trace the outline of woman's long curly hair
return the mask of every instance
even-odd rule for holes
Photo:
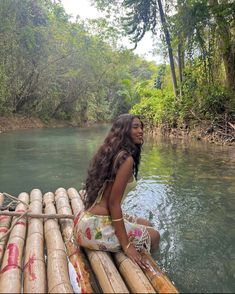
[[[86,193],[85,198],[85,209],[88,209],[93,204],[97,197],[99,191],[105,182],[106,181],[114,181],[117,171],[120,166],[125,160],[128,156],[132,156],[134,160],[134,175],[136,179],[137,177],[139,164],[140,160],[142,144],[135,144],[131,137],[131,133],[132,123],[135,118],[139,118],[138,116],[130,114],[121,114],[115,121],[112,126],[103,143],[98,150],[94,156],[90,164],[86,181],[85,186]],[[142,129],[144,124],[141,121]]]

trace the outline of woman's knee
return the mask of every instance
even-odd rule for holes
[[[160,241],[160,234],[157,230],[153,229],[150,229],[148,230],[151,238],[151,249],[155,250],[158,249]]]
[[[143,218],[137,218],[137,224],[142,224],[140,225],[148,226],[152,227],[152,226],[151,222]]]
[[[158,249],[160,241],[160,233],[156,230],[154,228],[150,228],[153,227],[153,226],[150,221],[147,220],[142,218],[138,218],[137,221],[138,224],[144,225],[148,227],[147,229],[149,233],[151,240],[151,249],[154,250]]]

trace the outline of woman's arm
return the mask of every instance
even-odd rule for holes
[[[113,222],[114,229],[121,246],[128,257],[129,257],[135,262],[142,266],[144,265],[141,261],[141,255],[137,251],[133,245],[130,245],[122,217],[121,201],[127,184],[132,175],[134,162],[132,157],[130,155],[121,165],[118,170],[114,181],[109,199],[108,206]]]

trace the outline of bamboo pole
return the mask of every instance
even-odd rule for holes
[[[85,249],[93,270],[102,289],[104,293],[129,293],[129,292],[123,280],[113,262],[111,257],[109,253],[100,251],[96,251],[87,249]],[[74,214],[84,209],[83,203],[78,193],[75,188],[68,189],[68,194],[71,200],[73,210]]]
[[[73,215],[61,214],[62,215],[56,214],[44,214],[34,213],[26,212],[26,215],[25,213],[24,217],[33,218],[53,219],[70,219],[74,219],[74,217]],[[20,216],[23,214],[19,212],[4,211],[0,211],[0,216]]]
[[[22,259],[25,240],[26,230],[26,219],[22,217],[19,222],[18,220],[11,231],[7,245],[7,248],[5,252],[1,269],[0,278],[0,293],[21,293],[21,285],[22,263]],[[29,200],[29,195],[26,193],[20,193],[19,197],[18,197],[20,201],[23,201],[26,205],[21,202],[17,205],[16,210],[23,213],[27,210],[27,204]]]
[[[62,229],[62,234],[70,261],[74,268],[76,272],[76,279],[80,289],[81,293],[87,293],[100,292],[100,290],[91,274],[91,269],[88,263],[84,254],[81,250],[78,245],[75,244],[73,236],[73,231],[74,225],[72,220],[68,219],[64,219],[59,221]],[[58,214],[63,214],[72,215],[72,211],[70,205],[68,196],[66,190],[63,188],[58,188],[55,193],[56,206]]]
[[[29,219],[28,224],[28,231],[26,243],[24,263],[24,293],[46,293],[47,289],[46,284],[46,272],[45,267],[44,246],[43,219],[37,219]],[[42,194],[40,190],[35,189],[30,192],[30,212],[37,214],[42,213]]]
[[[47,257],[48,261],[47,266],[48,289],[48,293],[73,293],[73,291],[69,278],[68,270],[67,257],[64,244],[59,228],[58,221],[54,219],[47,219],[44,224],[45,240],[46,238]],[[45,214],[55,214],[56,212],[54,204],[54,193],[49,192],[44,195],[43,199],[45,204]]]
[[[122,276],[132,293],[156,293],[156,292],[151,284],[148,279],[138,265],[134,264],[126,255],[121,252],[118,252],[113,254],[118,268]]]
[[[146,252],[142,252],[141,254],[142,256],[146,261],[148,265],[148,268],[144,269],[143,270],[145,274],[146,275],[153,286],[154,289],[159,293],[179,293],[175,286],[174,286],[168,278],[161,270],[158,266],[153,258]]]
[[[6,245],[8,239],[7,236],[3,237],[8,230],[10,226],[12,218],[8,216],[1,216],[0,214],[0,264],[1,266],[2,259],[5,251]],[[4,196],[1,192],[0,194],[0,205],[2,205],[4,201]]]

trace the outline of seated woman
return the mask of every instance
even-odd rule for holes
[[[85,204],[85,210],[79,213],[75,220],[75,237],[79,245],[90,249],[116,252],[122,249],[127,256],[134,262],[144,267],[139,251],[144,250],[157,249],[159,244],[160,236],[147,220],[122,213],[121,205],[128,192],[136,185],[136,181],[140,159],[141,149],[143,142],[143,124],[138,117],[130,114],[123,114],[117,118],[103,143],[95,155],[89,167],[85,188],[86,193],[84,198]]]

